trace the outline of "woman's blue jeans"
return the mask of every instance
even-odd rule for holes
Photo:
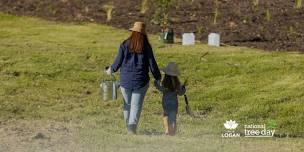
[[[148,83],[147,85],[141,88],[134,90],[130,89],[126,89],[122,87],[121,86],[121,91],[124,98],[124,105],[123,110],[124,118],[126,125],[137,125],[139,121],[140,116],[145,95],[148,89],[149,85]]]

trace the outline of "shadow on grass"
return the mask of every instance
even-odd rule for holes
[[[159,136],[164,135],[164,133],[155,129],[151,129],[153,130],[144,130],[140,132],[139,133],[139,134],[146,135],[155,136]]]

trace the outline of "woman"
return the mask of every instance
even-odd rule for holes
[[[132,134],[136,134],[137,124],[138,124],[142,108],[144,98],[148,88],[149,80],[149,68],[157,82],[161,79],[161,75],[157,64],[154,57],[152,49],[145,31],[145,24],[142,22],[135,22],[133,28],[129,29],[131,32],[131,36],[121,44],[118,53],[114,62],[106,71],[109,75],[117,71],[120,67],[120,79],[121,91],[124,98],[124,119],[127,126],[128,132]]]

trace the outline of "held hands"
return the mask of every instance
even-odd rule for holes
[[[154,86],[157,90],[162,92],[163,90],[162,86],[161,85],[161,81],[159,80],[154,80]]]
[[[155,87],[160,86],[160,80],[154,80],[154,85]]]
[[[154,80],[154,87],[158,88],[160,85],[160,80]]]

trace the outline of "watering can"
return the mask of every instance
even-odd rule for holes
[[[102,81],[100,85],[101,93],[101,97],[103,101],[117,100],[118,96],[117,91],[118,90],[120,86],[120,82],[116,80],[115,76],[112,73],[111,78],[112,76],[112,80],[106,80]]]

